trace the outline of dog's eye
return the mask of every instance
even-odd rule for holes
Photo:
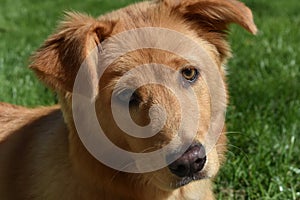
[[[192,83],[193,82],[196,80],[197,80],[199,74],[198,70],[192,67],[188,67],[186,68],[185,68],[181,71],[183,78]]]
[[[123,90],[117,93],[116,95],[118,99],[119,100],[121,100],[119,101],[126,103],[124,102],[129,102],[132,97],[133,93],[134,92],[130,89],[126,89],[124,90]]]
[[[117,92],[116,96],[118,100],[122,103],[128,103],[129,101],[129,104],[134,104],[132,103],[138,102],[138,97],[136,93],[131,89],[125,89],[119,92]]]

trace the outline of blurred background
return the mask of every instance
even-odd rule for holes
[[[218,199],[270,199],[274,200],[293,199],[300,199],[300,79],[300,20],[300,0],[243,0],[253,11],[256,23],[260,31],[256,37],[251,35],[236,25],[231,26],[229,37],[234,56],[228,64],[228,76],[230,96],[230,103],[227,115],[228,135],[230,143],[226,163],[216,180],[215,190],[218,194]],[[78,11],[87,13],[95,17],[106,12],[122,7],[138,0],[54,0],[48,1],[26,0],[0,0],[0,101],[32,107],[37,106],[55,104],[57,101],[54,94],[43,86],[31,71],[27,68],[30,56],[55,29],[57,22],[63,17],[63,11]]]

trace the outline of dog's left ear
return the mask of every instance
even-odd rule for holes
[[[230,54],[229,47],[222,42],[226,36],[226,32],[229,24],[234,23],[238,24],[248,31],[253,34],[257,34],[257,29],[255,23],[254,25],[253,16],[251,10],[241,2],[234,0],[161,0],[167,7],[171,8],[173,13],[180,14],[185,20],[190,22],[193,24],[193,28],[198,32],[199,36],[209,41],[214,44],[217,48],[222,57],[226,57]]]
[[[107,21],[102,21],[93,18],[87,15],[76,13],[67,13],[63,22],[61,22],[56,32],[48,38],[42,46],[33,56],[30,68],[34,70],[39,78],[49,87],[58,92],[72,92],[74,82],[78,71],[82,63],[90,52],[103,40],[108,37],[112,30],[115,22]]]
[[[234,23],[238,24],[244,28],[252,34],[256,34],[257,29],[254,23],[252,13],[250,9],[241,2],[234,0],[173,0],[161,0],[166,5],[176,11],[182,14],[188,19],[197,21],[207,25],[211,30],[220,31],[225,30],[230,23]]]

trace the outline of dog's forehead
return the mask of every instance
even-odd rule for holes
[[[118,79],[131,70],[138,67],[149,64],[156,64],[170,68],[178,72],[183,67],[189,65],[202,65],[206,63],[205,59],[209,58],[212,62],[217,60],[213,58],[218,54],[215,46],[203,39],[195,32],[187,26],[183,19],[173,14],[166,7],[162,7],[155,3],[146,2],[142,2],[113,12],[103,16],[99,19],[107,19],[116,21],[111,35],[101,43],[103,51],[101,59],[101,68],[106,67],[105,73],[109,76],[108,81],[111,82],[113,78]],[[140,72],[148,76],[144,79],[151,77],[168,80],[168,75],[173,74],[160,71],[165,67],[159,68],[147,68]],[[136,79],[131,79],[131,81],[139,81]],[[201,48],[202,54],[197,49]]]
[[[129,69],[138,65],[153,63],[165,64],[175,69],[178,69],[184,65],[202,65],[208,61],[206,60],[214,61],[214,58],[217,54],[216,48],[211,44],[203,39],[192,34],[186,34],[173,29],[161,27],[143,27],[141,28],[131,29],[112,35],[101,43],[101,47],[102,51],[100,56],[101,64],[105,66],[111,65],[113,63],[117,63],[118,67],[116,70],[125,70],[125,72]]]
[[[105,74],[110,77],[110,82],[114,79],[118,80],[118,79],[122,78],[125,82],[132,85],[136,85],[144,81],[150,82],[157,81],[163,82],[167,80],[171,80],[174,78],[170,78],[177,73],[184,67],[190,65],[197,65],[194,63],[192,63],[185,59],[173,53],[157,49],[140,49],[135,51],[123,55],[118,58],[106,69]]]
[[[173,52],[169,52],[165,50],[158,49],[152,48],[148,48],[146,49],[140,49],[133,51],[129,52],[118,57],[109,69],[109,70],[116,71],[114,72],[119,71],[121,75],[132,69],[141,66],[153,65],[157,65],[166,66],[173,69],[174,70],[178,70],[184,66],[189,65],[187,64],[194,65],[188,60],[184,58],[179,55],[174,54]],[[150,69],[147,71],[151,71]]]
[[[203,53],[196,54],[192,47],[187,46],[174,52],[158,48],[142,48],[131,51],[127,51],[131,44],[125,42],[128,46],[118,43],[103,45],[103,50],[104,54],[102,56],[100,69],[105,67],[105,77],[108,77],[105,82],[112,82],[117,81],[121,78],[123,78],[124,82],[129,85],[139,85],[141,81],[144,82],[159,82],[165,84],[168,82],[173,81],[175,85],[178,81],[176,78],[182,69],[188,67],[195,67],[200,68],[207,67],[207,60],[214,61],[211,58],[211,49],[204,43],[205,48],[202,47]],[[144,40],[144,44],[148,42],[148,40]],[[121,50],[125,47],[124,51]]]

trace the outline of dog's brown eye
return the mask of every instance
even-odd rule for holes
[[[117,93],[117,98],[122,102],[129,102],[132,96],[133,92],[131,89],[126,89],[122,91]]]
[[[190,67],[186,68],[184,68],[181,72],[183,77],[188,81],[190,82],[194,82],[198,77],[199,72],[198,71],[197,69]]]

